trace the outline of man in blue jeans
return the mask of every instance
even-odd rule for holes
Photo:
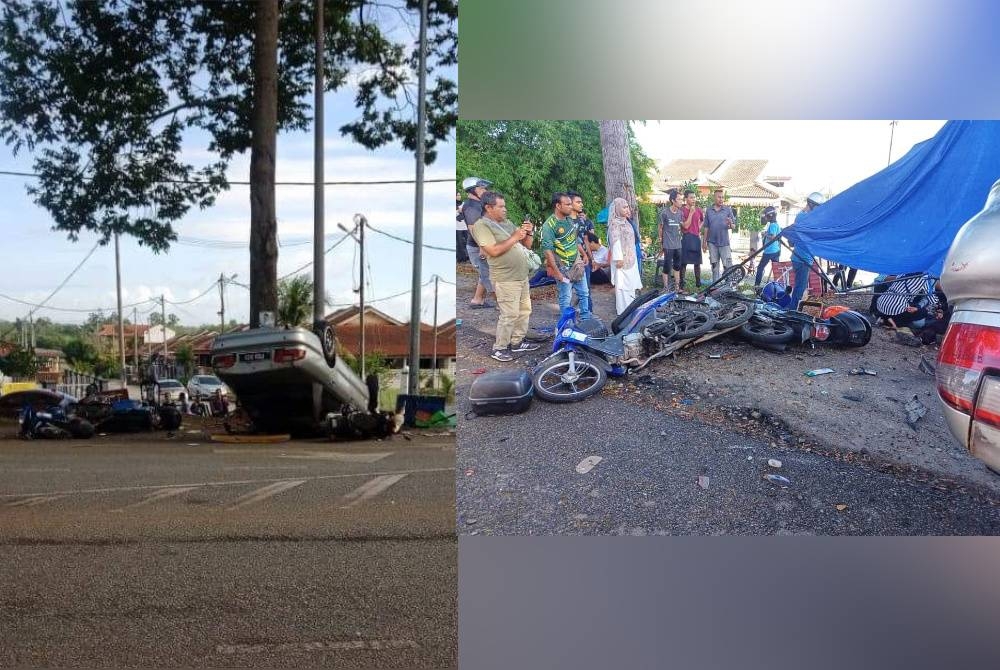
[[[763,277],[765,266],[769,263],[778,261],[780,256],[780,244],[779,237],[781,230],[777,220],[777,211],[775,207],[769,206],[762,212],[762,222],[765,227],[763,235],[764,241],[764,248],[757,267],[754,288],[759,290]]]
[[[568,195],[560,192],[554,194],[552,199],[553,213],[542,226],[541,245],[549,275],[556,280],[560,313],[571,305],[572,294],[575,290],[579,302],[580,320],[591,319],[588,282],[581,266],[579,278],[574,281],[569,278],[571,269],[581,254],[578,230],[571,216],[572,202]]]
[[[792,267],[795,275],[793,291],[791,295],[791,309],[798,309],[798,305],[806,291],[814,259],[812,254],[804,242],[800,240],[795,246],[792,256]],[[805,212],[810,212],[825,202],[826,198],[820,192],[812,192],[807,199]]]

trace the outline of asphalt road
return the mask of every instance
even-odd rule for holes
[[[454,436],[431,436],[358,443],[294,442],[277,445],[225,445],[186,441],[183,433],[173,440],[49,442],[0,441],[0,666],[46,665],[106,667],[161,665],[267,667],[441,667],[454,665],[457,647],[457,547],[454,522]]]
[[[516,416],[475,418],[460,426],[457,495],[460,533],[488,534],[737,535],[990,535],[1000,533],[1000,502],[987,492],[954,482],[937,479],[919,470],[821,452],[780,431],[769,437],[765,426],[753,434],[731,431],[722,420],[712,423],[681,415],[685,411],[654,408],[662,389],[641,389],[628,383],[578,405],[550,405],[536,399],[528,413]],[[602,460],[582,475],[576,470],[590,456]],[[781,475],[790,481],[776,484],[764,479],[767,474]],[[780,469],[768,465],[769,458],[781,461]]]

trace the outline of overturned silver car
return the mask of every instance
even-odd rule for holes
[[[372,374],[365,382],[343,361],[338,360],[333,326],[324,324],[311,331],[302,327],[291,328],[265,327],[219,336],[212,346],[212,365],[217,375],[234,393],[253,422],[255,429],[264,432],[288,432],[301,435],[324,431],[332,437],[384,437],[399,429],[392,413],[378,412],[378,377]]]

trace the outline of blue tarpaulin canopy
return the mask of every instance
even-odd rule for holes
[[[795,223],[784,230],[783,235],[794,243],[803,243],[814,256],[872,272],[892,274],[921,271],[939,277],[948,250],[961,226],[982,209],[992,185],[1000,178],[1000,121],[950,121],[932,138],[916,145],[903,157],[885,169],[847,189],[813,211],[800,214]]]

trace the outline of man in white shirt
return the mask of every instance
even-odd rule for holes
[[[609,249],[601,243],[599,238],[595,233],[588,231],[586,234],[587,244],[591,258],[591,284],[610,284],[609,270],[611,261]]]

